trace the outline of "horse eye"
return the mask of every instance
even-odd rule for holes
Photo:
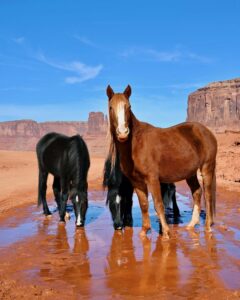
[[[110,110],[112,110],[112,106],[110,106]]]

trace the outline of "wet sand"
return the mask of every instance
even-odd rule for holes
[[[58,223],[58,214],[55,208],[55,203],[51,202],[51,209],[54,213],[51,218],[45,218],[42,214],[41,209],[33,205],[29,205],[13,209],[0,219],[0,299],[144,299],[240,299],[240,224],[239,220],[240,208],[239,194],[218,189],[217,202],[217,218],[212,233],[205,233],[203,224],[205,216],[204,212],[201,213],[201,224],[195,230],[187,231],[185,227],[191,217],[191,201],[189,191],[184,184],[179,184],[177,198],[181,213],[181,217],[177,220],[172,219],[171,211],[168,211],[168,221],[171,225],[171,239],[167,241],[163,240],[159,234],[159,225],[151,200],[150,210],[152,229],[151,233],[145,238],[140,238],[139,234],[141,227],[141,214],[135,195],[133,209],[134,227],[121,232],[114,232],[108,209],[105,205],[105,194],[101,191],[89,191],[89,205],[85,229],[76,229],[74,216],[70,205],[68,208],[72,217],[65,226]]]

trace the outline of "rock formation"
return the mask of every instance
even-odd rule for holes
[[[91,134],[95,134],[99,132],[104,133],[106,133],[107,118],[103,113],[99,112],[91,112],[89,113],[88,124],[88,133]]]
[[[107,119],[102,112],[91,112],[87,122],[46,122],[38,123],[32,120],[22,120],[16,121],[0,122],[0,149],[5,150],[35,150],[36,143],[43,135],[49,132],[57,132],[65,134],[71,136],[76,134],[80,134],[90,144],[90,152],[93,148],[95,152],[103,153],[103,147],[105,144],[105,139],[107,131]],[[99,141],[104,141],[100,144]]]
[[[188,100],[188,104],[187,121],[196,121],[200,122],[204,124],[216,132],[235,131],[240,131],[240,78],[236,79],[216,82],[208,84],[206,87],[201,88],[194,92],[189,95]]]

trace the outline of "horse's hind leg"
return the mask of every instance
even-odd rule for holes
[[[58,210],[60,211],[61,195],[61,189],[60,178],[55,176],[54,179],[53,184],[52,186],[55,199],[55,200],[57,204]]]
[[[39,177],[38,194],[38,204],[39,206],[42,202],[43,207],[43,211],[44,215],[51,215],[51,211],[50,213],[47,203],[46,198],[47,182],[48,174],[47,172],[39,171]]]
[[[148,194],[147,189],[145,186],[143,189],[135,188],[135,190],[137,194],[141,210],[142,214],[142,229],[140,233],[140,235],[145,236],[147,232],[151,229],[151,225],[148,210],[149,205],[148,200]]]
[[[203,180],[204,193],[206,205],[206,229],[207,231],[211,231],[210,227],[213,223],[213,216],[215,212],[215,200],[216,194],[215,196],[216,191],[216,187],[215,166],[215,162],[211,164],[207,164],[203,165],[202,169],[201,169]]]
[[[194,205],[193,209],[192,218],[190,222],[187,227],[189,228],[193,228],[196,224],[199,224],[199,219],[201,207],[201,200],[202,190],[198,180],[197,175],[195,175],[190,178],[186,180],[187,183],[191,190],[191,191],[193,198]]]

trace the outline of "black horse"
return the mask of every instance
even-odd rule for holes
[[[111,159],[109,157],[105,162],[104,171],[103,186],[108,188],[106,204],[109,204],[109,207],[114,225],[114,228],[120,230],[126,226],[132,227],[133,222],[132,215],[132,206],[133,202],[132,198],[133,194],[133,186],[125,175],[121,172],[120,165],[118,157],[117,156],[116,163],[112,169]]]
[[[108,157],[105,162],[104,171],[103,186],[108,188],[106,203],[110,205],[109,206],[115,230],[120,230],[126,226],[132,227],[133,223],[132,213],[133,195],[133,187],[131,183],[127,177],[123,174],[120,168],[120,164],[118,155],[117,155],[115,164],[112,169],[111,157]],[[172,202],[174,218],[178,218],[180,216],[179,209],[176,202],[176,189],[174,184],[161,183],[161,187],[162,199],[163,199],[165,208],[169,207],[171,202]]]
[[[46,216],[51,214],[48,207],[46,199],[47,179],[49,173],[54,176],[53,191],[58,208],[60,217],[60,222],[65,222],[66,205],[69,195],[73,205],[76,218],[76,226],[84,226],[85,217],[88,206],[88,202],[87,191],[88,187],[87,180],[87,176],[90,165],[90,160],[87,147],[83,139],[78,135],[70,137],[56,133],[48,133],[40,139],[36,147],[37,156],[38,160],[39,172],[38,201],[38,205],[43,204],[43,212]]]

